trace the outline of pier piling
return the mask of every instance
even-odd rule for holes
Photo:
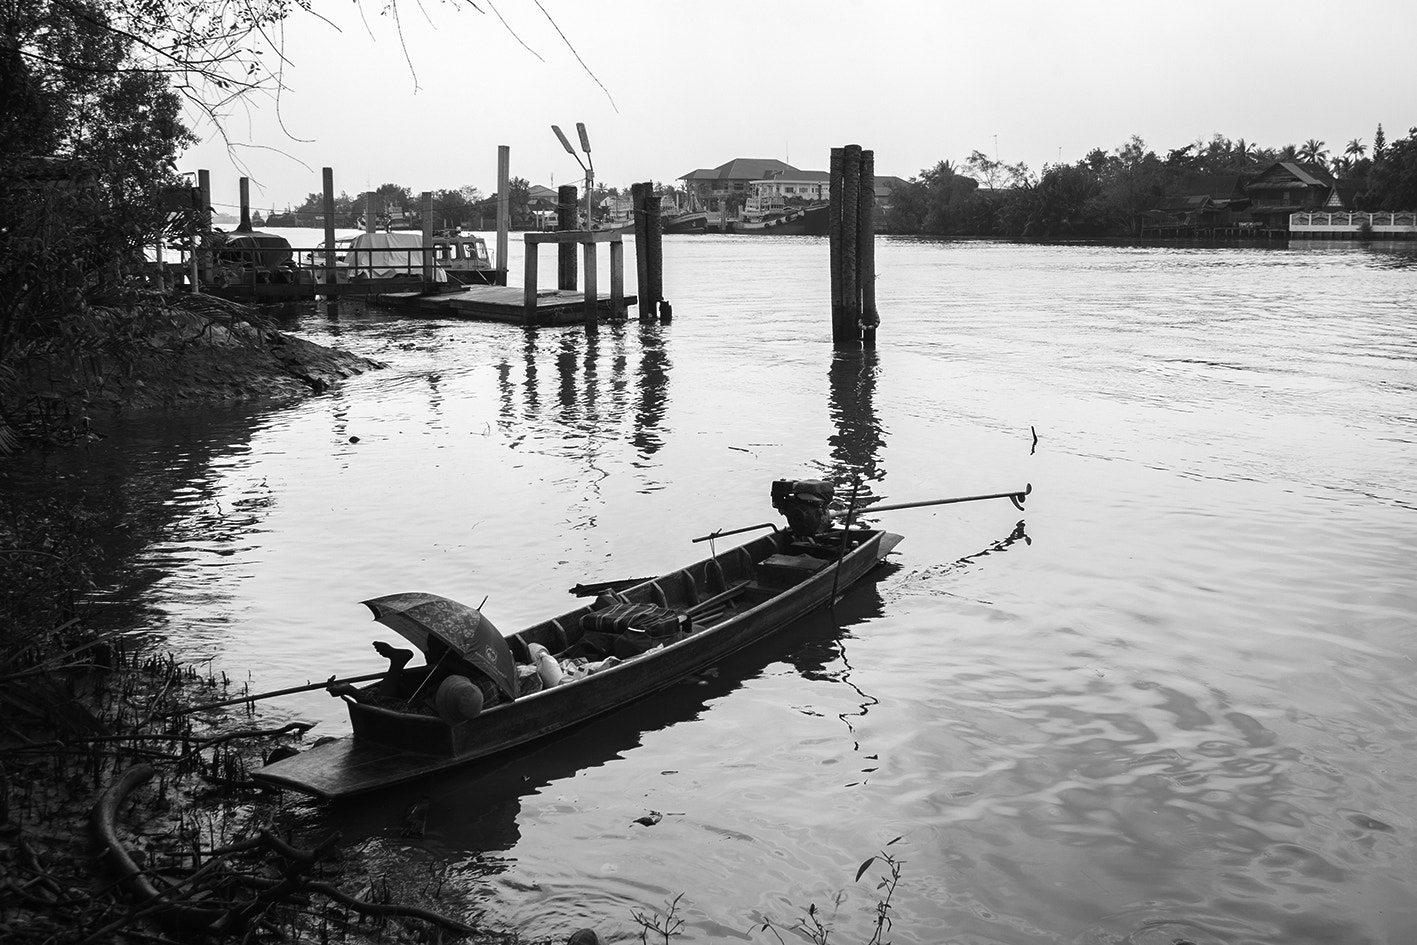
[[[325,257],[325,280],[327,285],[333,285],[337,280],[337,255],[335,242],[335,199],[332,167],[323,167],[322,172],[323,196],[323,214]],[[337,314],[338,296],[331,294],[328,298],[328,313],[332,315]]]
[[[862,150],[858,144],[831,150],[829,223],[833,340],[836,347],[874,346],[878,317],[875,295],[874,223],[875,201],[874,152]]]
[[[496,259],[497,285],[507,286],[510,215],[510,147],[502,144],[498,149],[498,170]]]
[[[212,208],[212,197],[210,171],[205,169],[198,169],[198,185],[201,196],[198,230],[203,241],[209,241],[213,229]],[[194,292],[199,284],[210,285],[214,275],[214,259],[208,246],[208,251],[201,254],[200,263],[197,264],[199,278],[194,280]],[[197,254],[194,250],[193,259],[197,260]]]
[[[242,176],[239,180],[239,219],[238,230],[244,232],[252,230],[250,211],[250,182],[248,177]]]
[[[429,191],[424,191],[421,196],[422,212],[422,279],[426,292],[434,281],[433,237],[434,223],[434,212],[433,193]]]
[[[563,185],[558,188],[557,229],[561,233],[578,229],[577,221],[578,211],[578,188],[574,185]],[[571,243],[557,244],[558,290],[574,291],[578,281],[576,246]]]
[[[661,321],[666,321],[665,314],[663,284],[663,261],[662,246],[663,228],[661,212],[661,198],[653,193],[653,183],[645,182],[644,187],[647,238],[646,253],[648,261],[647,271],[649,283],[649,310],[652,315],[657,312]]]

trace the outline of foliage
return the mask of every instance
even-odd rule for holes
[[[1407,137],[1385,145],[1381,160],[1374,160],[1369,177],[1369,191],[1368,198],[1374,209],[1389,210],[1417,210],[1417,126],[1409,130]]]
[[[858,883],[879,860],[885,867],[885,875],[875,884],[878,898],[874,908],[875,916],[873,933],[864,945],[883,945],[885,936],[892,927],[892,900],[901,878],[903,862],[884,850],[868,858],[858,867],[854,880]],[[804,937],[816,945],[828,945],[833,928],[823,920],[823,914],[813,902],[804,915],[790,930]],[[770,920],[765,920],[757,929],[771,931],[780,943],[785,943],[775,924]],[[884,846],[889,847],[900,841],[903,837],[896,837]],[[840,906],[844,893],[838,893],[835,903]]]
[[[87,338],[100,328],[90,316],[90,305],[121,301],[143,273],[143,248],[154,243],[169,223],[163,195],[180,181],[174,170],[175,154],[192,140],[179,118],[180,102],[164,76],[132,68],[128,39],[105,23],[104,9],[92,2],[37,3],[3,0],[0,13],[17,46],[0,46],[0,66],[7,93],[0,102],[0,232],[0,324],[0,364]]]

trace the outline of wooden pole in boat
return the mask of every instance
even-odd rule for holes
[[[841,347],[844,343],[843,313],[844,309],[842,275],[842,179],[845,149],[838,147],[830,150],[829,191],[829,223],[831,316],[834,347]]]
[[[171,712],[155,715],[153,719],[161,719],[190,714],[202,711],[261,700],[285,695],[318,690],[325,688],[331,684],[365,682],[383,678],[387,672],[378,672],[341,679],[331,678],[323,682],[313,683],[194,706]]]
[[[198,251],[201,258],[198,266],[201,284],[210,284],[213,278],[214,260],[210,249],[213,226],[212,209],[212,197],[210,171],[205,169],[198,169],[198,185],[201,196]],[[194,292],[199,290],[194,282]]]
[[[331,167],[323,167],[322,172],[324,228],[325,242],[325,277],[326,285],[332,286],[337,282],[335,234],[335,205],[333,171]],[[337,305],[337,296],[330,294],[330,305]]]
[[[661,198],[653,193],[653,182],[645,182],[644,187],[644,196],[647,225],[647,246],[649,289],[649,309],[651,313],[658,312],[662,321],[666,321],[665,316],[663,285],[663,263],[662,246],[663,228],[661,210]]]
[[[647,212],[645,206],[645,196],[646,184],[639,182],[631,184],[633,224],[635,240],[637,277],[636,290],[638,305],[639,319],[643,322],[651,320],[654,316],[654,308],[648,303],[650,282],[648,273],[650,249],[649,244]]]
[[[422,273],[423,291],[430,291],[435,281],[434,264],[433,229],[434,225],[434,212],[433,193],[425,190],[422,194]]]
[[[498,147],[498,172],[496,259],[497,285],[507,286],[510,213],[510,146],[503,145]],[[530,287],[534,297],[535,286]]]
[[[557,223],[557,231],[566,232],[578,229],[577,221],[578,211],[578,188],[574,185],[563,185],[558,188]],[[578,276],[576,246],[572,243],[557,243],[558,290],[573,291],[577,288]]]
[[[239,177],[239,219],[238,230],[249,232],[252,228],[250,212],[250,182],[248,177]]]
[[[860,327],[861,303],[859,275],[859,204],[861,149],[859,145],[847,145],[843,150],[842,225],[843,313],[844,346],[855,347],[860,341]]]
[[[874,348],[879,318],[876,307],[875,282],[875,192],[874,151],[864,149],[861,154],[858,206],[858,268],[861,297],[860,326],[863,347]]]

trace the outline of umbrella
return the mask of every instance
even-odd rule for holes
[[[510,697],[516,697],[516,677],[515,660],[505,639],[493,624],[476,608],[434,594],[411,592],[389,595],[362,602],[371,609],[375,620],[393,629],[427,654],[430,637],[437,639],[453,653],[484,672]]]

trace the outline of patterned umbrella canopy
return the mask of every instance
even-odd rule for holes
[[[408,592],[362,601],[370,608],[375,620],[393,629],[427,654],[429,638],[436,638],[453,653],[484,672],[510,697],[516,697],[516,675],[515,660],[505,639],[497,629],[478,609],[438,595],[418,592]]]

